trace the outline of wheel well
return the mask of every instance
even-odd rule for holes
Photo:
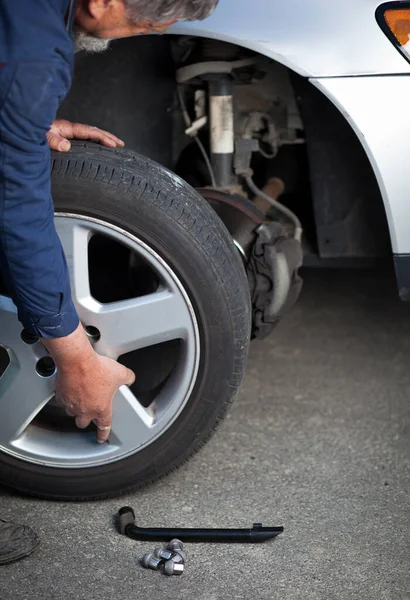
[[[177,100],[176,67],[203,61],[228,61],[253,56],[261,58],[252,68],[239,70],[236,75],[234,91],[236,136],[249,135],[245,128],[258,137],[265,155],[255,155],[252,166],[261,188],[274,176],[285,180],[285,192],[280,199],[301,217],[306,233],[307,251],[322,258],[373,258],[390,255],[390,241],[382,198],[369,161],[356,135],[338,109],[307,80],[275,61],[255,54],[243,47],[215,40],[182,36],[150,37],[115,41],[109,53],[100,55],[78,54],[73,88],[60,111],[61,116],[76,121],[83,121],[111,130],[124,139],[129,147],[176,171],[195,186],[210,185],[202,156],[186,135]],[[194,119],[195,92],[201,89],[201,81],[192,86],[185,86],[189,111]],[[207,151],[209,134],[206,125],[199,134]],[[249,118],[254,118],[256,123],[249,125]]]

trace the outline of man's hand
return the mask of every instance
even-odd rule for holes
[[[108,132],[95,127],[76,123],[72,123],[66,120],[60,119],[53,122],[47,135],[48,142],[51,149],[57,151],[66,152],[70,150],[71,146],[70,139],[90,140],[112,148],[117,147],[124,147],[125,143],[114,135]]]
[[[59,404],[64,407],[68,415],[75,417],[77,427],[85,428],[94,420],[97,426],[97,441],[101,443],[107,441],[110,433],[112,418],[112,400],[120,385],[130,385],[136,380],[133,372],[122,365],[106,357],[101,356],[96,353],[90,344],[81,323],[76,331],[65,338],[53,339],[43,339],[42,341],[52,356],[57,366],[56,389],[56,399]]]

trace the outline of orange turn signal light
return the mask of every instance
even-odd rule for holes
[[[391,9],[385,11],[384,16],[387,25],[399,44],[403,46],[409,42],[410,36],[410,9],[405,9],[399,10]]]
[[[406,58],[410,60],[410,2],[403,2],[398,1],[394,2],[388,2],[379,6],[376,12],[376,17],[379,25],[396,47],[401,50]]]

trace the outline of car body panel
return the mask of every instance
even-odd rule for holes
[[[213,38],[241,45],[274,59],[303,76],[318,77],[381,74],[410,73],[410,64],[397,50],[382,31],[376,20],[375,11],[382,2],[375,0],[220,0],[218,7],[210,17],[204,21],[195,23],[181,23],[170,29],[170,33],[175,33]]]
[[[311,81],[338,106],[356,133],[364,147],[376,175],[384,202],[391,238],[393,253],[410,254],[410,207],[409,194],[410,128],[409,108],[410,88],[410,76],[352,77],[344,78],[315,79]]]

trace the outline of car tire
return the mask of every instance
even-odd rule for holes
[[[52,189],[56,213],[68,213],[100,220],[137,237],[156,252],[176,273],[193,305],[198,325],[200,344],[200,360],[195,383],[188,399],[179,415],[158,439],[126,458],[105,464],[80,468],[57,468],[19,459],[7,452],[0,452],[0,479],[3,483],[35,496],[73,500],[109,497],[141,487],[169,473],[182,464],[206,442],[229,407],[242,380],[250,340],[251,312],[248,284],[242,263],[226,228],[204,199],[182,180],[159,165],[130,151],[107,149],[94,144],[74,143],[69,154],[52,153]]]

